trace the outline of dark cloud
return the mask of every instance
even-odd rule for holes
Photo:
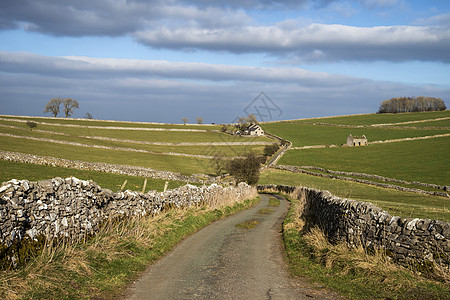
[[[0,28],[5,29],[23,26],[26,30],[59,36],[114,36],[130,34],[140,29],[153,27],[160,23],[178,25],[189,23],[204,26],[224,26],[239,25],[248,18],[243,12],[222,10],[213,6],[200,9],[194,6],[181,5],[175,1],[148,1],[130,0],[126,1],[102,0],[95,1],[87,0],[16,0],[14,1],[0,1]]]
[[[0,104],[3,114],[41,115],[46,102],[55,96],[76,98],[81,106],[74,117],[81,117],[88,111],[97,118],[124,120],[174,122],[181,122],[182,116],[194,120],[196,116],[203,116],[206,122],[230,122],[237,116],[245,115],[243,110],[262,90],[284,111],[277,119],[286,119],[341,114],[376,112],[381,101],[394,95],[427,95],[445,98],[450,93],[448,89],[416,87],[400,84],[374,81],[358,78],[307,71],[295,68],[264,68],[158,61],[115,59],[103,59],[82,57],[56,58],[24,53],[0,52]]]
[[[259,25],[246,14],[245,9],[258,5],[263,9],[275,8],[288,9],[294,5],[303,6],[327,6],[335,0],[274,1],[270,0],[215,1],[197,0],[173,1],[115,0],[17,0],[0,2],[0,30],[20,26],[31,31],[60,36],[108,36],[131,35],[140,43],[156,49],[190,50],[200,50],[236,53],[259,53],[300,62],[373,61],[383,60],[396,62],[407,61],[427,61],[450,62],[450,30],[448,13],[420,22],[429,24],[421,26],[395,26],[361,27],[338,25],[314,24],[306,25],[300,21],[290,20],[270,25]],[[355,0],[367,6],[388,7],[399,5],[402,1],[392,0]]]

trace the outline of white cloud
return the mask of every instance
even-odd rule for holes
[[[228,51],[234,53],[262,52],[277,56],[292,55],[307,59],[321,53],[320,58],[327,61],[352,60],[377,60],[396,61],[417,60],[450,62],[450,29],[431,26],[392,26],[360,27],[340,25],[312,24],[295,28],[284,28],[283,23],[267,26],[248,26],[237,29],[182,28],[172,29],[165,27],[136,33],[137,40],[152,47],[175,49],[199,49],[213,51]]]

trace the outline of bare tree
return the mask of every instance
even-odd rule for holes
[[[75,108],[79,108],[79,104],[78,104],[77,100],[71,99],[72,98],[67,98],[65,99],[64,99],[62,103],[63,103],[64,107],[64,113],[66,118],[71,116]]]
[[[203,120],[204,121],[202,117],[196,117],[196,120],[197,124],[203,124]]]
[[[225,159],[225,157],[223,153],[219,151],[215,153],[211,161],[211,165],[214,170],[215,170],[217,176],[220,176],[226,169],[227,163]]]
[[[447,109],[444,102],[441,98],[428,97],[422,96],[416,97],[398,97],[383,101],[380,105],[379,109],[379,113],[401,113],[410,112],[433,111],[439,111]]]
[[[183,119],[182,117],[182,120],[184,124],[185,126],[188,121],[189,121],[188,118],[184,117]]]
[[[253,124],[258,124],[258,121],[256,117],[253,113],[249,114],[247,117],[247,121]]]
[[[46,105],[44,112],[45,113],[49,112],[52,113],[55,118],[59,112],[60,108],[60,105],[63,101],[63,99],[59,97],[58,97],[50,100]]]

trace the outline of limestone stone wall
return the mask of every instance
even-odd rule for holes
[[[11,180],[0,185],[0,249],[0,253],[12,245],[20,243],[25,238],[33,240],[44,237],[48,240],[56,238],[66,238],[70,241],[77,241],[83,238],[88,234],[95,234],[104,221],[112,218],[130,216],[142,216],[150,214],[156,214],[169,207],[188,207],[198,205],[208,205],[213,207],[230,202],[238,202],[256,196],[256,189],[242,182],[236,187],[225,187],[215,184],[199,187],[191,185],[186,185],[179,188],[162,192],[151,191],[145,194],[129,190],[115,193],[107,189],[103,189],[94,182],[81,180],[71,177],[66,179],[58,178],[36,182],[32,182],[25,180]]]
[[[327,191],[323,191],[301,187],[297,187],[278,185],[257,186],[260,191],[270,189],[298,195],[304,202],[303,217],[308,227],[316,225],[324,230],[330,241],[335,242],[344,242],[351,246],[363,246],[369,249],[385,249],[394,260],[403,265],[410,265],[425,264],[429,262],[436,262],[450,271],[450,223],[443,222],[438,220],[411,218],[401,218],[397,216],[392,216],[387,212],[370,203],[336,197]]]

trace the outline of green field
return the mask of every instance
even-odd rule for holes
[[[84,119],[61,118],[41,117],[13,116],[9,115],[0,115],[0,118],[4,118],[12,120],[20,121],[20,120],[49,123],[64,124],[72,124],[86,126],[116,127],[125,127],[148,128],[154,128],[177,129],[187,129],[212,130],[220,130],[222,126],[218,125],[202,124],[201,125],[195,124],[189,124],[185,125],[179,124],[168,124],[152,123],[138,122],[116,121],[101,120],[91,119],[92,120]]]
[[[200,132],[172,131],[149,131],[144,128],[141,130],[114,129],[102,128],[69,127],[54,125],[48,125],[38,124],[36,129],[62,133],[76,137],[85,136],[95,137],[96,136],[101,137],[142,141],[169,143],[178,143],[187,142],[191,143],[206,142],[270,142],[273,140],[263,137],[254,137],[250,138],[233,136],[216,131]],[[10,125],[29,130],[28,126],[24,122],[19,122],[0,120],[0,124]],[[5,127],[0,127],[0,132],[4,132],[8,129]],[[167,129],[173,129],[171,125],[167,125]],[[113,124],[112,126],[118,126],[120,125]],[[132,126],[137,128],[139,126]]]
[[[309,166],[317,166],[334,170],[360,172],[410,181],[415,181],[445,185],[449,185],[450,175],[450,137],[432,139],[370,145],[366,147],[342,147],[315,149],[293,150],[288,151],[280,160],[277,164],[286,165]]]
[[[241,156],[250,151],[262,153],[265,145],[227,145],[223,143],[273,143],[274,140],[264,137],[240,137],[221,133],[219,125],[193,125],[151,124],[127,122],[116,122],[93,120],[84,120],[53,118],[32,118],[8,116],[2,116],[0,120],[0,133],[13,135],[16,137],[0,136],[0,150],[18,152],[76,160],[141,166],[154,169],[178,172],[185,174],[205,173],[209,174],[213,171],[209,159],[203,158],[180,156],[176,154],[201,155],[212,156],[217,153],[230,157]],[[39,123],[37,127],[32,132],[25,123],[18,120],[31,120]],[[171,129],[199,129],[205,131],[171,131]],[[222,143],[221,145],[199,145],[195,143]],[[85,127],[74,127],[62,126],[69,124],[81,125]],[[145,130],[151,128],[167,129],[160,131]],[[169,143],[169,145],[156,145],[148,143]],[[81,145],[62,144],[62,142],[77,143]],[[21,137],[33,137],[41,140],[32,140]],[[97,126],[102,128],[91,128],[86,126]],[[179,143],[188,143],[188,145],[183,145]],[[105,146],[109,149],[101,149]],[[50,123],[44,124],[38,122]]]
[[[293,122],[318,122],[331,124],[354,125],[364,125],[383,124],[405,122],[450,117],[450,109],[445,111],[431,112],[403,113],[393,114],[367,114],[357,115],[341,116],[309,119],[293,120]],[[415,126],[414,124],[409,126]]]
[[[75,160],[141,166],[159,170],[178,172],[186,175],[199,173],[214,174],[210,159],[169,155],[167,153],[211,156],[219,152],[226,156],[238,156],[250,151],[262,153],[265,145],[195,145],[195,143],[229,142],[274,142],[266,137],[251,138],[232,136],[220,132],[220,125],[196,125],[160,124],[53,118],[31,118],[0,115],[0,132],[18,137],[0,136],[0,150],[26,153]],[[341,147],[348,135],[367,135],[369,142],[450,134],[450,119],[440,120],[434,119],[450,117],[450,111],[400,114],[371,114],[277,122],[262,124],[265,130],[291,141],[294,147],[321,145],[339,145],[335,147],[312,149],[290,150],[278,161],[280,165],[316,166],[337,171],[359,172],[379,175],[391,178],[450,186],[450,137],[379,144],[371,144],[366,147]],[[260,182],[292,184],[300,184],[328,189],[341,196],[372,202],[386,209],[393,214],[450,220],[445,198],[407,193],[348,182],[278,171],[266,172],[262,174]],[[84,179],[91,178],[111,189],[117,188],[126,178],[106,179],[105,174],[91,173],[73,170],[74,176]],[[2,166],[1,179],[6,180],[16,177],[26,178],[27,165],[19,164],[15,167],[8,162],[9,166]],[[29,175],[32,180],[45,179],[57,176],[66,177],[72,174],[70,169],[53,169],[47,169]],[[419,123],[410,123],[383,127],[369,125],[417,121],[422,120],[436,120]],[[77,146],[46,141],[25,139],[20,137],[28,137],[83,144]],[[205,131],[152,131],[148,128],[177,129],[199,129]],[[48,124],[39,123],[36,130],[31,131],[23,120],[31,120]],[[143,178],[136,178],[130,186],[138,190]],[[351,127],[341,127],[312,124],[312,122],[347,125]],[[171,145],[149,145],[141,142],[172,143]],[[172,145],[176,143],[194,143],[193,145]],[[68,124],[81,125],[77,127],[62,126]],[[97,147],[122,148],[122,149],[102,149]],[[162,187],[160,182],[155,184],[157,189]],[[434,190],[417,186],[411,187]],[[146,153],[136,152],[143,149]],[[34,169],[40,166],[29,166]]]
[[[290,172],[277,170],[267,170],[262,173],[259,184],[279,184],[295,186],[301,186],[330,191],[334,195],[344,198],[349,198],[361,201],[370,202],[389,212],[392,215],[397,215],[403,217],[413,217],[435,219],[450,222],[450,204],[448,198],[423,195],[415,193],[404,192],[388,189],[375,187],[353,182],[334,180],[325,178]]]
[[[399,126],[395,128],[369,127],[359,128],[335,127],[323,125],[318,125],[295,123],[286,123],[281,122],[277,123],[263,124],[264,130],[286,139],[292,142],[294,147],[321,145],[340,145],[345,144],[348,135],[359,136],[365,135],[369,142],[376,141],[382,141],[394,139],[430,136],[440,134],[449,133],[450,129],[406,129]]]
[[[450,133],[450,119],[402,124],[386,127],[369,125],[378,124],[387,124],[444,118],[450,117],[450,111],[437,112],[410,113],[400,114],[371,114],[276,122],[262,124],[265,130],[291,141],[294,147],[321,145],[339,145],[335,147],[305,149],[291,149],[278,161],[278,165],[313,166],[338,171],[365,173],[403,180],[443,185],[450,185],[450,137],[442,137],[430,139],[371,144],[372,141],[385,141],[395,139],[413,138]],[[361,184],[281,171],[266,171],[261,176],[260,183],[271,183],[297,185],[326,189],[340,196],[371,202],[387,210],[392,214],[404,217],[420,217],[450,221],[449,204],[448,198],[409,193]],[[370,145],[363,147],[342,147],[350,133],[355,136],[366,135]],[[329,126],[312,122],[345,125],[350,127]],[[431,188],[402,185],[408,187],[437,191]],[[435,127],[430,129],[425,127]]]
[[[82,180],[91,180],[95,182],[100,186],[118,192],[126,179],[127,183],[124,189],[128,189],[138,191],[142,191],[144,182],[144,178],[135,176],[111,174],[107,173],[58,167],[13,162],[0,160],[0,182],[4,182],[13,179],[21,180],[25,179],[31,181],[37,181],[49,179],[57,177],[66,178],[72,176]],[[165,180],[148,178],[145,192],[152,190],[162,191],[164,188]],[[173,181],[169,181],[168,188],[173,189],[185,184],[185,182]]]

